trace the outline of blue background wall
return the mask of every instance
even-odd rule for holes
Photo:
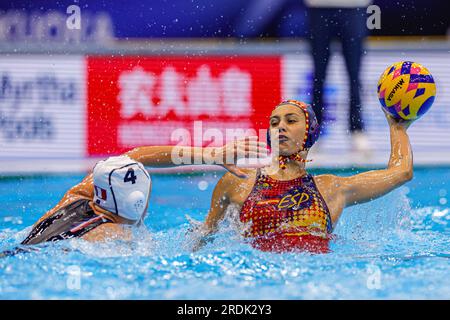
[[[308,35],[307,13],[302,0],[255,0],[241,1],[219,0],[152,0],[148,1],[128,0],[101,0],[85,1],[63,0],[59,1],[37,0],[32,1],[14,0],[1,0],[0,5],[0,11],[17,10],[28,15],[34,13],[45,14],[52,10],[56,10],[66,15],[66,8],[72,4],[80,5],[82,15],[95,19],[96,15],[101,12],[106,12],[111,19],[114,36],[118,38],[205,37],[300,37]],[[437,0],[378,0],[373,3],[380,6],[382,15],[382,30],[373,30],[372,35],[442,35],[446,33],[449,25],[449,1]]]

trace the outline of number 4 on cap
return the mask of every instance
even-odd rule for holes
[[[131,168],[129,168],[125,175],[124,180],[125,183],[131,181],[133,185],[134,184],[135,184],[137,177],[136,177],[133,169]]]

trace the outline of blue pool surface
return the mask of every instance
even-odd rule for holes
[[[450,168],[416,168],[414,179],[402,187],[375,201],[346,209],[335,229],[336,238],[331,245],[332,252],[328,254],[288,253],[283,254],[259,252],[243,241],[232,218],[225,219],[215,241],[194,254],[190,249],[191,239],[185,235],[190,225],[186,215],[196,220],[203,220],[207,213],[213,188],[223,173],[165,175],[153,174],[153,189],[145,228],[134,231],[134,241],[130,243],[119,241],[97,244],[75,239],[52,244],[37,252],[26,253],[0,259],[0,299],[422,299],[450,299]],[[83,175],[60,175],[52,176],[16,177],[0,178],[0,251],[11,249],[25,237],[30,226],[47,210],[57,203],[67,189],[82,180]],[[326,171],[345,176],[361,171]],[[229,216],[237,213],[230,209]]]

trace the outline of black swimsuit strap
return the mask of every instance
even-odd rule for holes
[[[25,240],[20,244],[35,244],[43,242],[63,240],[82,236],[100,225],[111,221],[105,217],[96,214],[89,204],[90,200],[86,199],[81,199],[73,202],[57,211],[37,224],[32,230]]]
[[[264,176],[265,176],[262,172],[261,168],[257,168],[256,171],[257,169],[256,174],[256,181],[257,181]]]

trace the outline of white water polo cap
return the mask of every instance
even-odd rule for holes
[[[145,210],[150,196],[151,180],[150,176],[141,163],[134,160],[127,156],[116,156],[98,162],[95,166],[93,171],[94,191],[94,203],[104,209],[130,220],[137,221],[145,216]]]

